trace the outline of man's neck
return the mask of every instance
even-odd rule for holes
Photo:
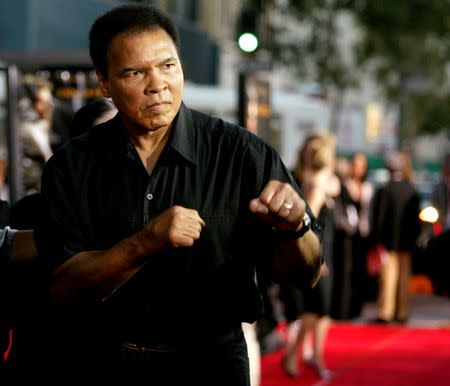
[[[170,132],[170,129],[163,130],[165,131],[159,130],[150,132],[140,135],[139,134],[130,136],[131,141],[135,147],[148,173],[150,174],[154,168],[160,155],[166,144],[168,140]]]

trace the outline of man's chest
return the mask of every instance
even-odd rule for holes
[[[98,170],[94,170],[91,177],[84,180],[78,190],[86,192],[85,198],[79,197],[84,225],[97,240],[103,240],[106,244],[114,242],[130,235],[141,229],[143,225],[153,220],[169,208],[175,205],[197,210],[200,215],[207,223],[207,235],[214,238],[216,232],[222,232],[226,237],[230,235],[231,230],[240,218],[239,212],[242,200],[239,175],[234,176],[226,172],[221,173],[210,171],[189,165],[185,166],[161,165],[157,166],[151,175],[136,167],[125,164],[112,167],[106,171],[99,166]]]

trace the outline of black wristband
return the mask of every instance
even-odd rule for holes
[[[297,239],[302,237],[305,233],[311,229],[311,220],[308,214],[305,212],[303,219],[301,228],[297,231],[277,231],[278,234],[281,239],[290,240],[297,240]]]

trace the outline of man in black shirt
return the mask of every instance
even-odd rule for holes
[[[90,31],[90,52],[105,97],[111,97],[118,110],[116,117],[65,144],[47,163],[42,179],[42,193],[45,211],[36,233],[37,248],[52,268],[51,294],[54,304],[78,304],[71,317],[76,319],[76,326],[71,331],[68,318],[54,318],[54,334],[59,329],[65,337],[54,341],[64,344],[55,351],[61,360],[64,347],[72,350],[74,360],[80,359],[80,352],[74,347],[86,344],[82,358],[140,360],[156,374],[174,377],[191,375],[196,384],[205,379],[210,384],[248,385],[248,359],[240,322],[254,322],[261,314],[263,305],[256,281],[257,268],[272,265],[281,279],[294,281],[299,285],[310,285],[318,279],[321,263],[319,239],[310,226],[305,202],[278,154],[260,138],[240,127],[189,109],[182,101],[183,79],[177,30],[171,20],[157,9],[135,5],[116,8],[96,20]],[[169,371],[175,366],[183,366],[183,371]]]

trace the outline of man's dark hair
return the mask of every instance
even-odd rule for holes
[[[149,31],[161,28],[166,31],[173,41],[178,52],[180,47],[178,30],[175,24],[167,15],[157,8],[141,5],[125,5],[113,9],[98,18],[94,23],[91,28],[89,36],[90,46],[90,54],[94,67],[107,78],[107,56],[109,44],[119,34],[125,32],[136,32]]]

